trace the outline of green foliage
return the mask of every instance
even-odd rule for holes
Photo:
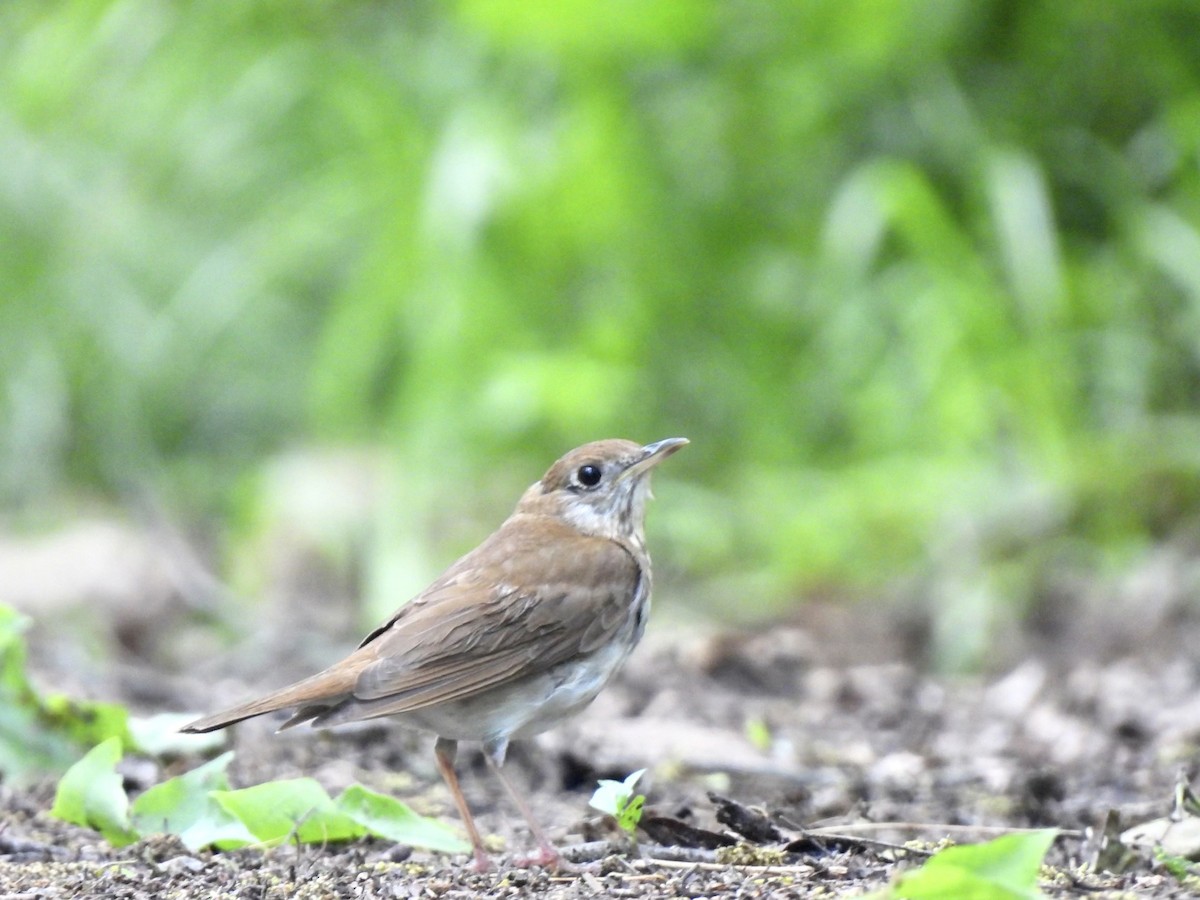
[[[9,607],[0,605],[0,774],[7,778],[24,779],[39,773],[63,771],[76,759],[83,748],[114,739],[119,749],[121,743],[130,744],[126,710],[119,705],[75,701],[63,695],[40,695],[29,682],[26,672],[26,649],[22,634],[27,624],[25,619]]]
[[[761,752],[769,751],[773,742],[773,737],[771,729],[767,722],[761,717],[754,716],[746,719],[744,726],[744,736],[751,745]]]
[[[344,813],[371,833],[392,841],[450,853],[465,852],[470,848],[452,829],[435,820],[420,816],[396,799],[370,790],[360,785],[350,785],[336,800],[337,807]]]
[[[644,774],[645,768],[634,772],[622,781],[617,781],[605,779],[598,782],[598,787],[589,801],[590,806],[614,818],[620,828],[631,837],[635,837],[637,825],[640,821],[645,801],[644,795],[633,795],[637,783]]]
[[[1170,530],[1194,527],[1199,485],[1200,286],[1200,78],[1189,36],[1200,29],[1200,8],[1188,0],[1127,4],[912,1],[876,5],[758,0],[743,4],[674,3],[657,12],[578,0],[561,16],[519,0],[390,6],[172,4],[166,0],[92,0],[60,5],[18,1],[0,5],[0,284],[0,499],[23,510],[58,489],[146,487],[187,509],[226,510],[269,455],[297,443],[381,441],[396,451],[404,532],[378,554],[444,534],[469,513],[493,522],[553,452],[601,435],[690,436],[694,448],[660,476],[695,486],[654,515],[668,561],[698,578],[740,576],[712,593],[752,615],[755,603],[846,583],[868,587],[930,564],[962,587],[942,599],[960,605],[944,629],[976,656],[996,611],[1033,592],[1049,567],[1094,545],[1084,564],[1097,567]]]
[[[1160,865],[1174,878],[1182,884],[1191,877],[1191,870],[1192,862],[1185,858],[1167,853],[1160,847],[1154,850],[1154,859]]]
[[[132,805],[132,824],[139,834],[165,833],[178,835],[185,846],[194,851],[210,845],[220,849],[232,849],[256,842],[256,836],[243,822],[223,807],[214,796],[214,792],[229,792],[226,770],[233,757],[233,752],[228,752],[188,772],[151,787],[135,799]]]
[[[95,747],[65,773],[59,783],[51,814],[65,821],[96,829],[114,846],[121,847],[135,841],[139,835],[131,828],[128,812],[129,805],[122,778],[114,769],[122,756],[121,741],[117,738],[110,738]]]
[[[242,822],[259,841],[266,844],[280,843],[294,838],[298,843],[323,843],[349,840],[365,835],[365,828],[341,811],[317,781],[310,778],[299,778],[260,784],[239,790],[213,792],[212,797],[225,812]]]
[[[394,841],[446,852],[463,852],[469,846],[445,824],[415,814],[405,804],[357,785],[349,786],[335,801],[312,779],[304,778],[266,783],[231,791],[225,773],[234,755],[230,751],[195,769],[148,789],[130,804],[116,769],[122,755],[119,741],[112,739],[98,746],[68,770],[60,782],[51,814],[67,821],[99,830],[114,846],[123,846],[149,834],[174,833],[193,851],[208,846],[229,850],[249,845],[272,845],[287,841],[318,844],[350,840],[371,834]]]
[[[941,900],[946,897],[961,900],[1034,900],[1043,896],[1038,889],[1038,878],[1042,861],[1058,833],[1052,829],[1007,835],[983,844],[952,847],[939,852],[918,869],[903,875],[881,896],[898,900]]]

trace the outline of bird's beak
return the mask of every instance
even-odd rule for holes
[[[687,438],[668,438],[642,447],[642,457],[630,465],[621,473],[620,478],[636,477],[648,471],[662,461],[689,443]]]

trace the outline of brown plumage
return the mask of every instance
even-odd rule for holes
[[[364,639],[358,650],[320,673],[265,696],[192,723],[183,730],[203,733],[276,710],[296,709],[282,729],[306,722],[318,727],[389,715],[438,735],[436,757],[472,840],[477,869],[490,865],[452,769],[458,739],[483,741],[487,758],[528,821],[542,851],[536,862],[558,866],[558,856],[530,815],[527,806],[500,769],[509,739],[538,733],[591,702],[641,637],[649,607],[650,561],[644,546],[643,525],[651,468],[688,442],[678,437],[643,446],[624,440],[597,441],[567,453],[525,492],[513,514],[494,533]]]

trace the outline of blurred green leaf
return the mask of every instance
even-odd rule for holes
[[[323,843],[350,840],[371,833],[389,840],[443,852],[463,852],[470,847],[445,824],[418,815],[401,802],[354,784],[345,790],[335,803],[315,780],[307,778],[269,782],[238,790],[230,790],[226,772],[234,753],[226,753],[190,771],[147,789],[130,805],[115,767],[121,756],[120,742],[114,738],[95,748],[67,772],[60,782],[52,814],[67,821],[94,828],[117,847],[151,834],[176,834],[192,851],[211,846],[220,849],[234,849],[252,844],[269,845],[291,840],[301,843]]]
[[[66,772],[59,782],[51,815],[68,822],[96,829],[114,846],[124,846],[137,840],[139,835],[131,826],[128,814],[128,799],[123,786],[123,778],[114,770],[122,755],[121,739],[113,737],[96,746]]]
[[[224,811],[245,825],[259,842],[270,844],[291,840],[301,843],[317,843],[334,842],[356,838],[366,833],[366,828],[340,809],[317,782],[309,777],[265,783],[234,791],[214,790],[209,794]]]
[[[1038,889],[1038,876],[1042,862],[1057,834],[1056,830],[1049,829],[1031,832],[1007,835],[983,844],[953,847],[940,851],[915,871],[902,875],[890,890],[890,895],[905,900],[940,900],[951,897],[961,900],[1034,900],[1043,896]]]
[[[188,772],[151,787],[134,800],[130,808],[132,826],[142,835],[161,833],[177,835],[190,850],[197,850],[210,845],[222,849],[232,849],[257,842],[257,838],[241,821],[225,809],[213,796],[214,792],[229,790],[226,770],[233,757],[232,750]]]
[[[612,3],[601,3],[594,0],[568,0],[565,4],[534,0],[530,2],[493,2],[470,0],[459,4],[459,13],[468,21],[484,28],[499,41],[557,50],[569,56],[664,51],[686,47],[702,36],[711,17],[710,8],[702,2],[683,0],[650,9],[628,0]]]
[[[0,772],[10,778],[20,780],[41,773],[65,770],[78,758],[82,750],[113,738],[126,745],[129,741],[126,710],[120,705],[77,701],[62,695],[39,696],[29,681],[26,672],[26,652],[23,634],[28,620],[9,607],[0,604]]]
[[[753,716],[746,719],[743,727],[746,740],[754,747],[761,752],[768,752],[772,746],[773,738],[771,727],[762,717]]]
[[[128,710],[119,704],[77,700],[61,694],[45,695],[41,700],[41,719],[45,726],[60,730],[76,744],[86,746],[115,736],[125,747],[133,744],[128,727]]]
[[[69,742],[61,734],[49,733],[40,728],[37,715],[37,699],[27,679],[25,671],[25,649],[22,634],[27,621],[10,608],[0,605],[0,770],[11,778],[21,778],[40,768],[66,767],[72,760]]]
[[[399,843],[450,853],[468,852],[471,847],[449,826],[436,820],[418,815],[406,805],[396,799],[370,790],[360,785],[350,785],[336,800],[337,808],[372,834]]]

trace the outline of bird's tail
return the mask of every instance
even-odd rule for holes
[[[194,721],[180,729],[183,733],[204,733],[220,729],[244,720],[268,713],[293,707],[315,707],[317,711],[303,718],[295,717],[283,727],[289,727],[311,718],[318,712],[335,705],[351,695],[359,673],[357,666],[347,666],[343,663],[267,695]]]

